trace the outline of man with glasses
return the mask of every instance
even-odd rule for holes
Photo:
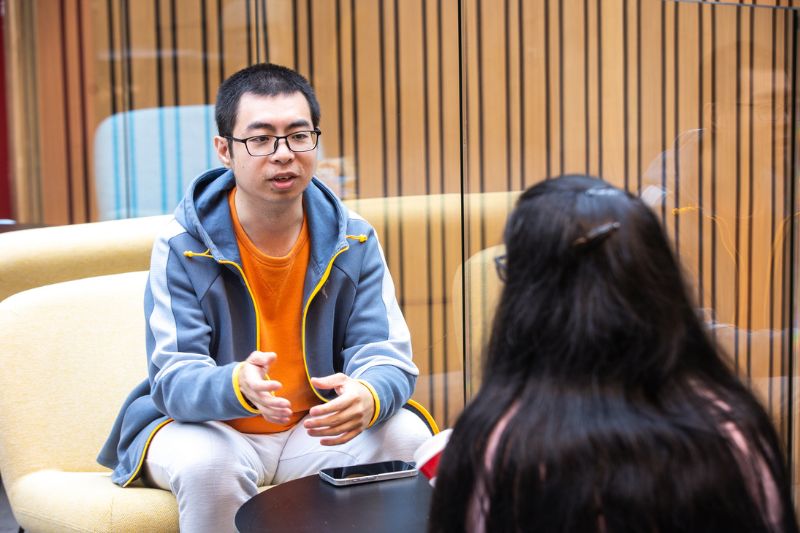
[[[430,435],[423,409],[410,401],[418,371],[411,358],[410,334],[395,299],[393,284],[373,228],[355,213],[349,212],[326,186],[314,178],[319,137],[320,108],[310,84],[292,69],[262,63],[233,74],[219,89],[215,111],[219,134],[213,141],[223,167],[206,172],[192,183],[170,222],[154,245],[145,301],[149,379],[140,384],[127,399],[98,460],[113,469],[112,480],[125,487],[141,477],[146,484],[173,491],[178,499],[181,531],[232,531],[235,511],[261,487],[316,473],[320,468],[395,459],[410,460],[417,445]]]

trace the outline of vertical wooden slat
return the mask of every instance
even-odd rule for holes
[[[598,54],[602,61],[602,77],[598,80],[597,101],[603,113],[598,117],[597,135],[602,141],[602,145],[598,145],[598,151],[602,154],[597,163],[597,175],[610,180],[620,187],[630,187],[629,155],[631,138],[629,121],[632,114],[629,110],[631,106],[628,73],[631,53],[626,46],[628,36],[626,24],[627,7],[628,2],[621,0],[603,2],[599,23],[602,27]]]
[[[94,106],[91,105],[97,92],[95,86],[89,82],[94,79],[95,66],[92,60],[94,52],[92,46],[93,38],[90,21],[91,13],[90,6],[85,2],[75,0],[78,63],[77,68],[77,91],[79,100],[78,109],[80,128],[80,134],[79,138],[81,167],[80,169],[83,198],[83,221],[88,222],[96,219],[97,211],[92,165],[94,154],[93,138],[94,128],[96,123]]]
[[[510,83],[510,76],[506,69],[508,65],[506,57],[509,51],[504,38],[505,29],[503,17],[504,7],[508,0],[497,1],[477,0],[475,5],[478,28],[476,47],[477,90],[476,99],[480,116],[476,140],[479,155],[477,168],[473,169],[478,174],[470,181],[471,187],[470,192],[480,192],[502,190],[507,190],[508,170],[506,163],[506,145],[511,141],[507,137],[507,121],[511,120],[506,114],[508,94],[505,87]]]
[[[701,106],[697,78],[703,79],[698,74],[702,58],[697,54],[700,21],[697,15],[696,6],[675,4],[675,25],[674,108],[673,112],[674,134],[671,147],[674,152],[674,174],[671,186],[675,192],[668,208],[670,224],[674,230],[676,250],[689,272],[695,276],[699,276],[698,234],[696,230],[700,217],[697,208],[701,194],[698,190],[699,184],[699,166],[701,158],[701,141],[703,137],[702,125],[698,123],[699,110]]]
[[[336,0],[314,1],[311,16],[315,42],[328,43],[324,46],[314,46],[309,49],[313,54],[312,63],[314,71],[308,73],[310,79],[315,80],[314,86],[323,113],[322,124],[324,131],[321,140],[320,165],[332,182],[337,179],[340,174],[338,157],[341,153],[342,138],[339,133],[339,126],[342,121],[339,104],[340,73],[337,67],[337,57],[339,46],[336,29]]]
[[[444,36],[460,36],[459,5],[455,0],[439,0],[437,11],[440,58],[439,96],[440,108],[440,173],[441,193],[460,192],[463,169],[461,124],[462,116],[461,96],[463,89],[461,82],[460,38],[453,39]],[[457,349],[459,342],[455,334],[455,323],[462,323],[462,317],[453,313],[452,318],[443,325],[447,332],[445,339],[446,356],[442,362],[442,385],[447,388],[443,403],[445,421],[454,421],[465,399],[464,394],[451,394],[459,391],[454,391],[449,378],[450,372],[456,373],[463,368],[462,351]],[[446,219],[441,219],[440,248],[445,259],[442,272],[442,294],[451,295],[453,286],[460,286],[462,280],[455,274],[463,259],[461,237],[445,230]],[[453,305],[448,298],[443,298],[443,304],[447,306]],[[440,197],[440,212],[444,212],[444,200]],[[446,320],[448,308],[444,309]],[[459,80],[455,84],[450,80]]]
[[[505,0],[503,12],[503,25],[502,34],[504,49],[504,69],[506,73],[504,84],[505,110],[505,128],[504,135],[505,141],[504,150],[505,154],[504,166],[505,182],[503,190],[513,190],[517,181],[515,177],[517,166],[513,163],[521,158],[518,149],[515,121],[520,115],[519,104],[514,98],[513,88],[518,86],[516,68],[512,68],[512,62],[515,67],[520,63],[515,58],[517,48],[512,46],[512,42],[518,42],[519,37],[516,33],[517,26],[511,24],[512,9],[516,9],[517,5],[511,0]]]
[[[525,71],[522,77],[522,87],[518,90],[525,96],[525,107],[522,126],[525,133],[525,142],[522,149],[526,154],[523,185],[528,186],[550,175],[551,171],[551,158],[550,139],[551,135],[550,120],[552,109],[550,102],[551,73],[549,67],[549,37],[547,29],[549,25],[548,10],[549,0],[534,3],[520,2],[525,7],[523,16],[524,32],[521,44],[522,56],[521,62],[525,63]]]
[[[251,64],[251,52],[247,29],[250,25],[250,21],[246,16],[246,0],[223,0],[222,11],[224,40],[224,69],[226,77]]]
[[[527,141],[526,119],[527,117],[526,92],[524,89],[526,81],[526,71],[525,67],[526,63],[526,10],[524,9],[525,3],[521,0],[517,0],[517,51],[518,71],[517,75],[519,106],[518,121],[519,141],[517,145],[518,149],[519,173],[516,187],[508,187],[522,189],[528,176]]]
[[[61,81],[62,93],[62,99],[64,118],[62,123],[63,129],[64,139],[68,140],[73,138],[70,130],[73,123],[71,119],[72,102],[70,100],[69,84],[68,80],[71,69],[68,68],[68,50],[67,37],[66,14],[64,0],[60,0],[58,7],[58,16],[60,24],[59,30],[61,41],[60,45],[61,55],[61,65],[62,77]],[[64,168],[66,175],[67,199],[67,207],[68,219],[71,223],[75,223],[75,201],[76,197],[74,188],[73,165],[73,161],[69,140],[66,144],[64,152],[65,157]]]
[[[65,65],[61,65],[61,54],[49,54],[42,56],[37,66],[37,76],[39,87],[37,107],[41,113],[37,130],[37,143],[47,154],[40,162],[42,175],[47,176],[47,194],[42,196],[42,219],[45,223],[54,224],[64,221],[69,222],[69,188],[66,164],[68,148],[63,142],[54,143],[50,140],[56,135],[62,136],[66,117],[64,115],[64,86],[63,82]],[[59,0],[49,0],[37,4],[36,34],[38,45],[47,50],[61,50],[61,31],[59,17]]]
[[[697,170],[697,198],[696,205],[698,212],[704,204],[705,183],[704,146],[705,139],[703,134],[706,124],[704,113],[705,83],[704,70],[702,66],[706,48],[704,36],[705,29],[704,22],[704,6],[697,6],[696,16],[697,20],[697,43],[700,60],[695,74],[698,85],[697,93],[698,109],[696,116],[699,134],[697,144],[697,157],[698,161]],[[696,237],[698,245],[697,279],[698,308],[703,309],[705,305],[704,293],[705,289],[705,266],[704,262],[705,252],[704,232],[705,226],[703,216],[698,216]]]
[[[583,60],[583,87],[582,96],[584,111],[582,124],[584,159],[584,173],[590,175],[598,175],[598,169],[597,162],[600,158],[599,147],[601,143],[600,134],[600,122],[599,118],[602,111],[597,95],[597,90],[600,84],[601,74],[601,66],[598,53],[602,53],[597,41],[598,29],[597,25],[598,19],[595,9],[596,4],[587,0],[583,0],[582,12],[584,13],[582,34],[584,35],[582,56]]]
[[[553,146],[552,138],[553,134],[552,121],[553,123],[553,113],[551,104],[553,100],[551,96],[554,91],[554,83],[553,68],[551,64],[551,51],[553,47],[551,36],[551,17],[550,0],[544,0],[544,13],[543,17],[544,25],[544,30],[542,33],[544,40],[543,51],[544,49],[544,74],[545,96],[544,100],[545,134],[544,138],[545,158],[546,163],[545,170],[547,180],[552,176],[554,171],[552,162]]]
[[[462,66],[465,76],[463,91],[466,118],[465,145],[466,165],[464,169],[465,177],[465,191],[480,192],[481,161],[480,156],[482,148],[480,142],[483,116],[480,112],[481,91],[480,80],[480,61],[479,56],[481,31],[479,31],[480,19],[478,18],[479,0],[469,0],[462,3],[463,20],[462,37],[463,41],[462,52],[464,59]],[[469,230],[466,235],[469,239]]]
[[[790,153],[787,158],[789,164],[787,168],[788,185],[784,203],[786,207],[789,224],[789,235],[793,236],[793,242],[784,241],[785,273],[784,279],[788,281],[784,286],[784,296],[787,302],[786,320],[781,324],[785,327],[782,339],[786,344],[786,360],[785,373],[788,377],[786,391],[786,396],[789,400],[786,433],[790,441],[788,448],[788,463],[792,473],[792,480],[794,485],[797,505],[798,491],[798,474],[797,457],[800,446],[800,439],[796,433],[798,426],[795,422],[795,414],[798,410],[798,404],[795,398],[795,385],[797,369],[796,360],[799,347],[795,337],[798,326],[798,305],[800,305],[796,275],[800,275],[800,270],[797,265],[798,255],[797,250],[800,245],[800,237],[797,230],[796,215],[800,210],[800,201],[797,188],[797,131],[798,109],[797,105],[798,93],[798,35],[800,20],[796,11],[787,22],[787,41],[792,44],[786,48],[788,55],[786,72],[790,72],[790,85],[788,101],[791,105],[793,119],[789,124],[791,128],[788,136]]]
[[[361,97],[358,103],[359,111],[356,124],[356,136],[355,141],[364,157],[359,159],[358,189],[361,197],[381,196],[385,188],[384,155],[382,144],[384,138],[382,108],[382,70],[376,67],[381,64],[381,35],[379,31],[379,11],[377,2],[362,2],[355,3],[354,23],[358,30],[355,43],[356,55],[355,68],[359,74],[356,80],[356,91]]]
[[[68,221],[74,222],[84,222],[89,220],[90,202],[87,188],[86,169],[87,155],[85,129],[85,112],[83,84],[82,34],[78,29],[82,24],[80,7],[75,0],[63,0],[58,3],[57,12],[59,23],[58,37],[60,41],[58,46],[59,54],[54,55],[50,60],[58,60],[60,68],[59,88],[50,88],[61,91],[61,103],[64,119],[60,136],[53,130],[51,134],[64,141],[63,163],[66,180],[67,196],[61,199],[66,203]]]
[[[34,28],[35,20],[35,6],[32,2],[6,2],[8,76],[10,133],[12,182],[14,211],[19,222],[42,222],[40,171],[39,164],[40,155],[37,135],[38,127],[38,109],[35,98],[30,97],[31,88],[37,88],[36,65],[37,47]]]
[[[11,219],[15,216],[12,210],[12,196],[10,175],[11,169],[9,154],[10,144],[8,139],[9,127],[9,117],[7,105],[8,96],[7,83],[4,76],[4,81],[0,87],[0,130],[6,134],[0,142],[0,218]],[[5,6],[0,14],[0,71],[7,74],[6,47],[6,17]]]

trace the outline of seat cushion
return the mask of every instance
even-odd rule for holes
[[[111,482],[110,473],[90,472],[65,472],[50,470],[42,470],[24,476],[7,489],[15,518],[21,527],[27,531],[44,532],[84,531],[91,532],[143,532],[154,533],[179,531],[177,500],[170,491],[135,485],[123,488]],[[274,486],[270,485],[257,488],[260,493]]]
[[[84,473],[43,470],[23,476],[6,489],[8,494],[16,520],[24,530],[40,532],[84,531],[101,532],[157,532],[178,531],[178,513],[176,500],[171,492],[158,489],[139,487],[122,488],[112,483],[108,473]]]

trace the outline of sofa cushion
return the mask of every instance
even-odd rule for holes
[[[27,530],[39,532],[83,531],[116,533],[127,532],[167,532],[178,531],[178,512],[176,500],[170,491],[140,487],[121,488],[111,482],[109,474],[93,472],[66,472],[50,470],[43,470],[28,474],[16,480],[7,487],[9,498],[13,503],[13,512],[21,527]]]

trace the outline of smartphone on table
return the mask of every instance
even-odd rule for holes
[[[336,486],[346,486],[363,483],[408,477],[416,476],[418,471],[413,464],[403,461],[397,460],[340,467],[326,468],[319,471],[320,477],[327,482]]]

